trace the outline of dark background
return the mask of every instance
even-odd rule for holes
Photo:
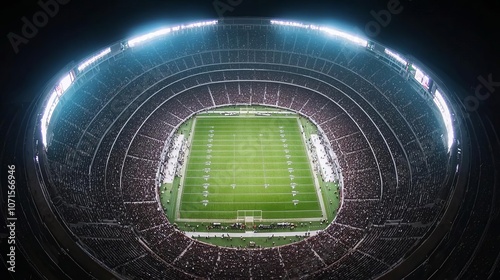
[[[101,1],[93,0],[65,0],[67,4],[59,4],[59,9],[27,44],[21,44],[17,55],[6,36],[11,32],[22,35],[21,30],[24,24],[20,18],[25,17],[32,21],[33,15],[42,9],[36,0],[18,0],[5,3],[1,10],[1,30],[0,34],[1,58],[0,86],[3,103],[29,101],[51,77],[72,60],[78,60],[114,42],[145,31],[152,27],[202,19],[213,19],[219,17],[213,0],[198,1],[120,0]],[[369,37],[405,54],[411,54],[437,72],[442,73],[459,82],[467,93],[473,95],[475,86],[479,84],[477,76],[487,77],[490,73],[494,80],[500,81],[499,59],[500,41],[500,1],[451,1],[399,0],[403,9],[399,14],[393,15],[388,25],[375,37]],[[223,17],[246,16],[257,16],[310,21],[320,24],[340,24],[347,30],[358,30],[363,33],[367,23],[374,19],[370,12],[386,9],[390,0],[363,1],[357,0],[337,1],[217,0],[221,3],[240,3],[222,14]],[[481,102],[481,107],[498,105],[499,88],[486,102]]]
[[[340,25],[346,30],[363,34],[367,23],[375,19],[369,12],[387,9],[389,0],[312,1],[240,0],[169,1],[151,0],[65,0],[67,4],[59,4],[59,11],[25,44],[20,44],[17,54],[8,39],[8,33],[22,34],[24,16],[32,23],[34,14],[42,10],[37,0],[11,0],[1,4],[0,13],[0,137],[6,137],[5,131],[10,125],[9,115],[16,107],[28,105],[41,91],[48,81],[71,61],[77,61],[119,40],[145,32],[154,27],[208,19],[217,19],[221,14],[217,13],[217,3],[242,2],[222,14],[222,17],[255,16],[314,22],[321,25]],[[462,101],[465,96],[473,96],[475,87],[480,84],[478,77],[491,75],[493,81],[500,81],[500,1],[450,1],[399,0],[403,10],[398,14],[392,16],[388,25],[375,37],[369,37],[403,54],[410,54],[441,76],[456,81],[458,87],[454,87]],[[480,101],[479,112],[490,115],[493,119],[500,120],[500,85],[486,100]],[[0,234],[7,232],[3,226]]]

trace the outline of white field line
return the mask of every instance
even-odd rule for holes
[[[177,220],[179,222],[214,222],[229,223],[233,223],[238,221],[238,219],[196,219],[186,218],[182,218]],[[325,218],[321,217],[314,217],[312,218],[286,218],[287,223],[288,222],[319,222],[323,220]],[[262,223],[282,222],[285,220],[283,219],[263,219],[259,222]]]
[[[282,163],[278,161],[274,161],[276,162],[266,162],[266,164],[274,165],[281,164],[285,164],[287,163]],[[250,162],[241,162],[238,164],[242,165],[249,164],[253,164],[254,166],[254,163]],[[191,163],[191,165],[203,165],[204,167],[205,163],[203,162],[199,162],[201,163]],[[215,165],[220,164],[224,164],[228,163],[226,162],[222,161],[224,162],[219,162],[211,163]],[[302,165],[303,164],[307,164],[307,162],[303,163],[299,163]]]
[[[268,178],[274,178],[279,179],[288,178],[289,180],[289,176],[273,176]],[[250,176],[238,176],[238,178],[260,178],[262,177]],[[193,179],[204,178],[202,175],[201,177],[195,176],[189,176],[185,178]],[[294,176],[294,179],[301,178],[299,179],[306,178],[310,178],[310,176]]]
[[[232,160],[233,158],[232,163],[233,161],[232,165],[233,177],[232,184],[234,184],[236,183],[235,176],[236,172],[235,168],[236,156],[236,145],[233,145],[233,155]],[[233,134],[233,143],[236,142],[235,138],[235,134]]]
[[[235,193],[230,195],[253,195],[258,194],[262,196],[271,195],[286,194],[290,195],[290,192],[279,192],[267,193],[257,192],[259,193],[253,192],[248,192],[243,193]],[[197,192],[184,192],[184,194],[195,195],[203,195],[203,193]],[[227,193],[214,193],[209,195],[213,196],[222,195],[227,195]],[[299,194],[316,194],[316,192],[299,192]],[[229,188],[231,187],[226,187]]]
[[[261,187],[264,185],[260,184],[241,184],[237,186],[240,187]],[[285,187],[290,188],[292,187],[288,184],[274,184],[270,187],[279,188],[277,187],[281,188]],[[307,184],[301,183],[299,184],[297,184],[295,188],[298,189],[308,188],[311,187]],[[185,184],[186,187],[198,187],[201,185],[197,184]],[[230,185],[228,184],[227,186],[225,185],[220,185],[217,187],[229,187]]]
[[[230,143],[237,142],[243,142],[248,143],[248,139],[237,140],[225,139],[218,139],[217,142],[232,142]],[[279,139],[271,139],[267,140],[263,140],[262,142],[277,142],[275,141]],[[289,140],[292,141],[298,142],[300,140]],[[300,144],[295,144],[298,146],[300,146]],[[208,143],[208,138],[207,141]],[[277,143],[276,146],[278,145]],[[255,136],[254,134],[253,136]]]
[[[257,171],[261,171],[261,169],[245,169],[246,172]],[[280,169],[265,169],[268,171],[275,171],[280,170],[278,171],[283,171],[283,168],[278,168]],[[309,170],[309,168],[294,168],[294,171],[305,170]],[[210,172],[224,172],[228,170],[217,170],[211,169]],[[190,171],[204,171],[204,169],[190,169]]]
[[[248,203],[263,204],[289,204],[293,203],[291,199],[290,202],[286,202],[266,201],[251,201],[231,202],[226,202],[222,201],[218,202],[212,202],[211,200],[210,204],[226,204],[224,205],[231,204],[244,204]],[[317,203],[317,200],[300,200],[300,203]],[[201,204],[201,202],[197,201],[184,201],[183,204]],[[211,211],[200,211],[203,212],[213,212]],[[184,212],[189,210],[180,210]],[[288,212],[284,210],[283,210],[283,212]],[[319,210],[314,210],[317,211],[321,211]]]
[[[298,212],[300,213],[305,212],[319,212],[322,210],[285,210],[281,211],[275,210],[271,210],[273,211],[264,211],[267,212],[283,213]],[[238,210],[214,210],[209,212],[226,213],[231,212],[235,212]],[[204,210],[180,210],[183,212],[195,213],[200,212],[207,212]],[[253,210],[248,210],[251,211],[255,211]]]
[[[281,119],[292,118],[296,118],[296,115],[292,116],[270,116],[272,117],[266,116],[253,116],[249,115],[241,116],[237,115],[229,116],[207,116],[199,115],[196,117],[201,118],[227,118],[241,118],[250,119],[248,118],[257,119],[263,119],[265,118],[266,120],[271,119]],[[213,113],[231,113],[240,112],[238,111],[234,111],[222,112],[218,111]],[[272,112],[264,111],[259,111],[259,113],[270,113]],[[273,113],[277,113],[279,112],[275,112]],[[257,112],[256,110],[255,113]]]
[[[211,158],[234,158],[234,156],[221,156],[211,155],[210,159]],[[267,155],[269,156],[263,156],[263,158],[282,158],[285,156],[271,156]],[[206,155],[202,156],[203,155],[198,155],[194,156],[192,155],[189,157],[194,158],[206,158]],[[306,156],[300,157],[296,156],[292,158],[307,158]],[[276,162],[279,163],[281,162]]]
[[[292,237],[299,236],[304,236],[309,233],[309,236],[313,236],[322,231],[320,230],[316,230],[314,231],[297,231],[275,232],[256,232],[251,231],[241,232],[222,233],[224,232],[185,232],[183,233],[192,238],[197,237],[202,237],[200,238],[208,237],[212,238],[221,237],[221,235],[235,237],[233,238],[240,237],[248,238],[251,237],[269,237],[273,236],[277,237],[288,236],[286,237],[294,236]]]
[[[264,186],[267,190],[267,180],[266,175],[265,160],[266,156],[265,158],[263,148],[262,142],[262,139],[260,137],[259,141],[260,139],[261,156],[262,162],[262,168],[264,175],[263,173],[264,181]]]

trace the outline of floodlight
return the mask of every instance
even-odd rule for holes
[[[399,62],[403,64],[404,65],[408,64],[407,63],[407,61],[400,56],[400,55],[395,52],[392,51],[388,49],[385,49],[384,52],[395,59]]]
[[[106,48],[106,49],[102,51],[96,55],[88,59],[80,64],[77,69],[81,72],[82,71],[90,65],[99,59],[103,57],[107,54],[111,52],[111,50],[110,48]]]
[[[433,100],[440,112],[447,131],[447,141],[448,151],[450,150],[454,140],[454,134],[451,116],[450,112],[445,100],[444,99],[438,89],[437,91],[436,89]]]
[[[186,29],[211,25],[217,24],[218,23],[217,19],[212,21],[207,21],[194,23],[186,25],[182,25],[171,27],[163,28],[159,30],[136,37],[128,41],[128,47],[132,47],[139,43],[161,36],[168,34],[174,31],[177,31],[182,29]]]
[[[366,47],[368,43],[367,40],[365,40],[361,38],[333,28],[313,25],[303,24],[303,23],[287,21],[271,20],[271,24],[275,24],[280,25],[298,27],[307,29],[318,30],[319,30],[326,33],[330,35],[337,36],[348,40],[352,42],[360,45]]]

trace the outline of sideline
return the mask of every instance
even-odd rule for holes
[[[243,233],[241,232],[230,232],[232,233],[224,232],[184,232],[184,234],[192,238],[198,237],[209,237],[211,238],[222,237],[222,235],[236,238],[237,237],[268,237],[275,236],[273,237],[292,236],[304,236],[307,234],[311,234],[308,236],[313,236],[317,234],[323,230],[315,230],[313,231],[300,231],[278,232],[259,232],[247,231]]]
[[[308,157],[311,174],[314,180],[314,183],[317,196],[318,202],[320,204],[321,212],[322,210],[323,219],[328,219],[328,217],[324,203],[324,197],[321,191],[321,186],[317,177],[318,175],[315,171],[314,165],[311,154],[308,147],[306,138],[305,133],[299,118],[297,118],[297,123],[299,127],[301,134],[301,140],[302,138],[304,149],[305,147],[307,157]]]
[[[180,211],[181,201],[183,190],[185,175],[186,169],[188,165],[188,156],[190,153],[191,146],[192,140],[194,136],[195,127],[197,119],[198,118],[194,117],[191,129],[191,131],[186,143],[186,149],[190,149],[184,153],[184,162],[181,171],[182,176],[178,186],[176,203],[175,210],[174,222],[180,219]],[[174,185],[171,186],[174,187]]]

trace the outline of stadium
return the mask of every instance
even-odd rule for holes
[[[27,128],[23,140],[26,195],[32,198],[22,209],[36,209],[25,231],[45,240],[42,252],[28,251],[29,241],[20,248],[27,255],[45,255],[63,267],[56,277],[114,279],[420,279],[431,275],[445,264],[453,266],[458,276],[483,278],[498,260],[488,256],[489,246],[479,246],[479,241],[496,235],[490,228],[497,181],[494,175],[498,141],[489,125],[477,115],[466,114],[462,104],[445,82],[414,57],[404,55],[377,42],[330,27],[308,23],[260,18],[232,18],[179,24],[116,42],[68,65],[50,81],[24,121]],[[282,230],[260,230],[278,224]]]

